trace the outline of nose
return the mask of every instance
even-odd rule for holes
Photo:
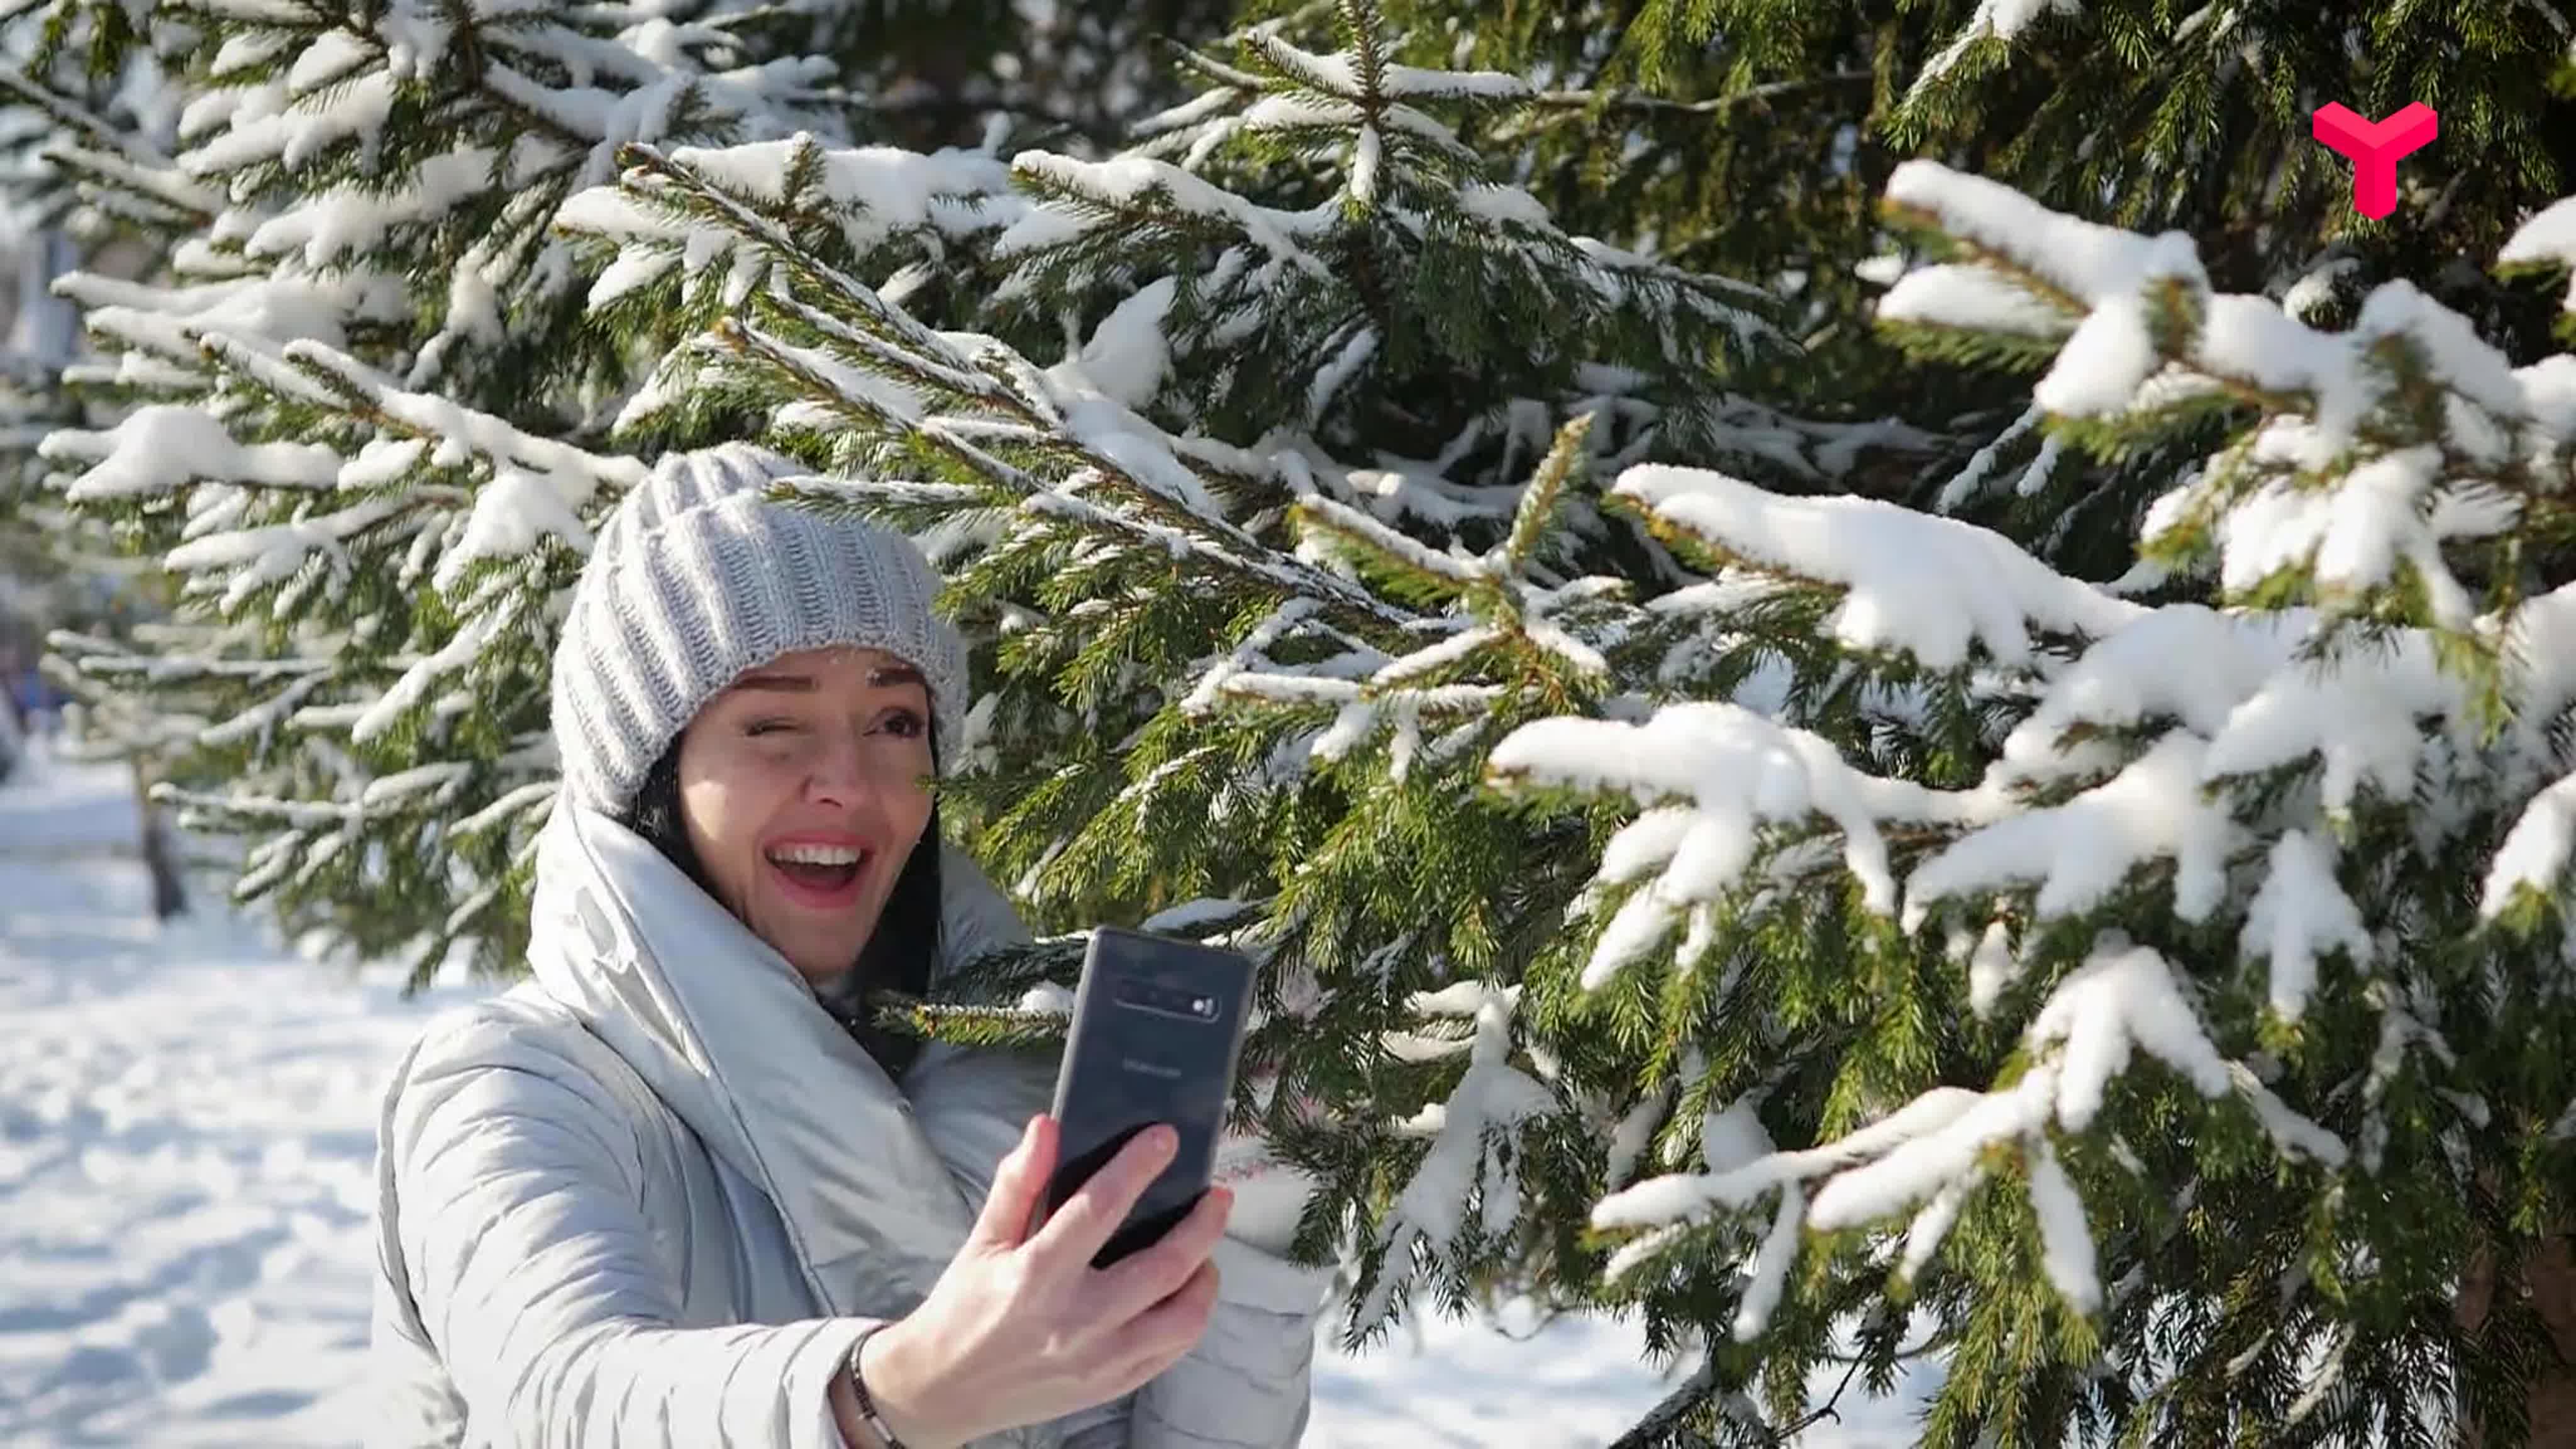
[[[815,752],[806,782],[807,797],[818,804],[841,809],[856,808],[872,796],[874,786],[863,741],[855,732],[833,731]]]

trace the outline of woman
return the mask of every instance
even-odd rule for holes
[[[431,1023],[397,1071],[385,1098],[379,1141],[375,1352],[388,1397],[370,1443],[924,1449],[960,1445],[1291,1445],[1302,1432],[1322,1275],[1222,1235],[1231,1195],[1221,1187],[1155,1247],[1100,1271],[1088,1259],[1169,1154],[1168,1132],[1143,1134],[1051,1219],[1030,1227],[1054,1156],[1050,1064],[1026,1054],[904,1047],[858,1027],[871,988],[919,989],[953,964],[1027,937],[973,866],[940,843],[928,779],[954,746],[966,701],[962,644],[931,611],[936,580],[901,536],[767,502],[765,455],[731,448],[668,463],[611,518],[578,585],[555,658],[553,717],[566,783],[537,849],[530,981]]]

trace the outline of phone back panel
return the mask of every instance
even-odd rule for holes
[[[1209,1185],[1227,1113],[1252,990],[1253,964],[1240,953],[1116,929],[1101,929],[1091,937],[1052,1108],[1060,1124],[1060,1162],[1048,1189],[1047,1209],[1050,1215],[1137,1132],[1160,1121],[1176,1128],[1180,1148],[1095,1261],[1103,1265],[1154,1241],[1190,1211]]]

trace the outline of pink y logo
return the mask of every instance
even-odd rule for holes
[[[2383,121],[2372,123],[2341,104],[2329,102],[2312,114],[2312,137],[2354,162],[2354,205],[2359,212],[2374,219],[2386,218],[2396,207],[2396,161],[2434,140],[2437,133],[2437,111],[2421,102],[2411,103]]]

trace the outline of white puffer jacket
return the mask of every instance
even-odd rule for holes
[[[794,970],[643,841],[604,816],[562,806],[540,836],[530,981],[434,1020],[397,1069],[384,1098],[378,1148],[378,1271],[371,1355],[382,1395],[370,1447],[842,1449],[828,1405],[828,1381],[861,1328],[916,1307],[967,1236],[997,1163],[1052,1094],[1053,1062],[1026,1054],[929,1047],[897,1086],[822,1008]],[[1327,1276],[1230,1238],[1218,1250],[1222,1295],[1212,1328],[1192,1355],[1124,1402],[987,1442],[1086,1449],[1294,1445],[1305,1426],[1313,1335]],[[934,970],[1027,937],[1008,906],[967,860],[952,851],[943,859],[945,958]]]

